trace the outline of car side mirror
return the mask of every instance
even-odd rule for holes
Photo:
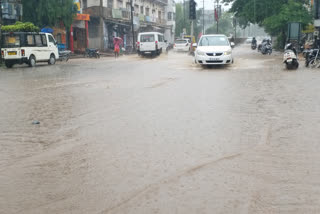
[[[233,42],[230,43],[230,44],[233,49],[235,47],[235,43]]]
[[[193,47],[197,48],[197,43],[193,43],[192,46]]]

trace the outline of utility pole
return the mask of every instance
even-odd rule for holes
[[[219,32],[219,14],[220,16],[219,12],[220,14],[219,10],[220,12],[219,4],[219,0],[216,0],[216,14],[217,12],[216,16],[217,28],[217,35]]]
[[[0,0],[0,65],[2,62],[1,48],[2,40],[2,35],[1,28],[3,23],[2,10],[2,0]]]
[[[204,0],[203,1],[203,36],[205,33],[205,20],[204,19],[205,17],[204,12],[205,14]]]
[[[184,16],[183,21],[183,28],[187,27],[185,26],[186,22],[186,13],[185,6],[186,8],[185,4],[185,0],[183,0],[183,18]]]
[[[135,40],[134,27],[134,23],[133,8],[133,0],[130,0],[131,10],[131,19],[132,35],[132,52],[136,51],[135,50]]]

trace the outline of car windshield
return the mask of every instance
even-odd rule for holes
[[[229,46],[229,43],[227,38],[223,36],[204,36],[206,37],[202,37],[201,41],[199,42],[199,46]]]
[[[184,44],[188,42],[187,40],[176,40],[176,42],[174,43],[179,44]]]
[[[154,42],[155,40],[155,38],[153,34],[148,34],[144,35],[141,35],[140,38],[140,42]]]
[[[6,48],[20,47],[20,36],[18,35],[4,35],[3,38],[3,47]]]

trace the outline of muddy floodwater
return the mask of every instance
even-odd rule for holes
[[[235,62],[232,66],[203,68],[194,64],[191,55],[171,53],[155,58],[143,58],[136,56],[124,56],[116,60],[112,58],[90,59],[77,59],[51,66],[39,64],[36,68],[17,66],[9,70],[1,67],[0,76],[0,213],[7,214],[152,214],[248,214],[273,213],[298,214],[320,213],[320,70],[305,69],[302,60],[298,71],[286,71],[283,66],[281,52],[268,56],[263,56],[246,45],[234,49]]]

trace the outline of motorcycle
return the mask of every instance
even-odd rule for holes
[[[270,43],[266,43],[262,45],[261,49],[261,53],[264,55],[268,54],[271,55],[272,51],[272,47]]]
[[[285,46],[285,50],[283,59],[283,63],[287,64],[286,65],[286,68],[289,70],[293,69],[297,69],[299,66],[298,58],[297,57],[296,50],[291,43],[289,43]]]
[[[309,51],[305,53],[305,60],[306,58],[305,65],[306,67],[315,68],[319,68],[320,66],[320,50],[318,49],[310,49]]]
[[[86,48],[84,55],[84,57],[88,57],[91,58],[95,57],[96,58],[100,58],[100,55],[99,50],[95,49]]]
[[[257,44],[256,43],[252,43],[251,45],[251,49],[254,50],[257,48]]]

